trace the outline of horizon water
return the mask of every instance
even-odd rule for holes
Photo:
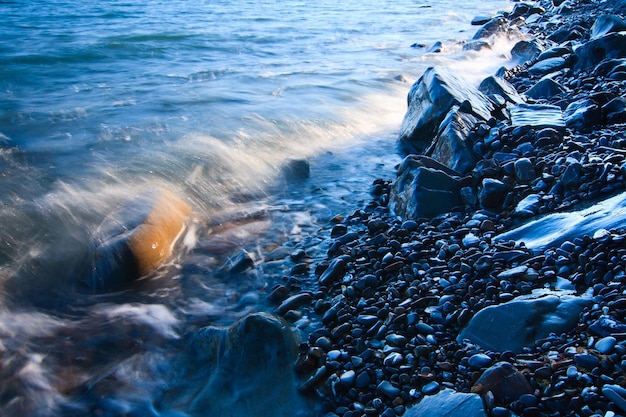
[[[163,368],[180,352],[184,335],[206,325],[229,325],[250,311],[266,311],[265,291],[275,283],[258,274],[253,280],[230,280],[212,273],[243,248],[259,259],[272,248],[305,241],[337,214],[348,215],[367,201],[370,184],[376,178],[393,179],[395,165],[402,159],[394,147],[411,85],[428,66],[451,66],[475,84],[507,62],[513,39],[497,39],[491,49],[479,52],[461,50],[477,29],[469,24],[473,16],[490,16],[513,7],[508,0],[473,1],[460,7],[453,0],[348,0],[340,3],[324,0],[311,4],[300,1],[121,1],[99,2],[14,0],[0,3],[0,144],[0,394],[0,415],[63,416],[88,415],[97,409],[122,410],[132,415],[148,407],[153,415],[196,415],[175,402],[153,406],[166,385],[192,391]],[[156,185],[178,193],[193,209],[193,221],[172,258],[139,288],[107,294],[87,294],[75,286],[89,242],[100,224],[119,204]],[[284,183],[280,165],[292,158],[310,161],[311,177],[300,183]],[[427,53],[426,48],[439,40],[443,42],[442,53]],[[106,382],[113,374],[119,383]]]

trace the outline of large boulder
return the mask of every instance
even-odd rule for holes
[[[426,156],[410,155],[404,159],[399,168],[397,176],[391,187],[389,204],[391,211],[405,219],[431,218],[450,211],[455,208],[462,205],[461,190],[462,186],[459,174],[446,166]]]
[[[229,328],[208,327],[201,330],[193,337],[190,348],[189,378],[199,385],[196,392],[190,400],[190,408],[193,415],[202,416],[243,417],[253,416],[260,417],[281,417],[311,415],[311,411],[297,390],[297,383],[293,366],[297,357],[299,346],[299,339],[297,331],[279,318],[263,313],[257,313],[245,317]]]
[[[400,147],[408,153],[420,153],[428,148],[439,130],[441,122],[445,119],[453,106],[461,106],[478,119],[489,120],[494,107],[490,100],[483,94],[449,69],[440,67],[432,67],[427,69],[421,77],[413,85],[408,95],[408,109],[404,117],[400,132]]]
[[[458,106],[454,106],[441,124],[439,131],[431,146],[424,154],[431,157],[449,168],[462,174],[469,172],[475,167],[476,159],[472,150],[473,144],[469,138],[470,133],[474,128],[478,121],[476,117],[460,110]]]
[[[593,25],[591,29],[591,38],[596,39],[601,37],[609,33],[613,33],[617,32],[626,31],[626,22],[621,17],[614,15],[604,15],[597,18]]]
[[[190,206],[170,191],[163,188],[150,188],[140,195],[129,199],[103,221],[90,244],[91,260],[91,267],[85,282],[92,291],[97,292],[116,290],[123,288],[137,279],[154,271],[171,255],[174,244],[185,228],[185,223],[191,212]]]
[[[572,296],[555,292],[542,296],[522,296],[503,304],[486,307],[475,315],[457,337],[460,343],[465,339],[486,349],[498,352],[510,351],[521,354],[525,347],[534,347],[535,341],[546,337],[551,333],[560,334],[572,330],[576,325],[580,314],[584,307],[592,305],[594,301],[590,298]]]
[[[613,59],[626,57],[626,32],[618,32],[607,34],[591,40],[578,47],[575,51],[577,61],[575,65],[575,69],[580,70],[586,70],[596,66],[605,59]]]

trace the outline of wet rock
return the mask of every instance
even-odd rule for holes
[[[485,354],[480,353],[472,355],[468,360],[468,363],[470,367],[477,369],[479,369],[491,365],[493,361],[492,358]]]
[[[612,353],[614,349],[617,342],[616,338],[612,336],[608,336],[598,340],[595,344],[595,349],[602,354],[608,354]]]
[[[621,17],[614,15],[602,15],[597,18],[593,25],[591,29],[591,39],[596,39],[601,37],[607,34],[617,32],[626,31],[626,22]]]
[[[288,311],[297,309],[302,306],[311,302],[313,298],[311,294],[307,292],[296,294],[290,297],[283,301],[277,309],[277,313],[280,315],[285,315]]]
[[[585,132],[585,131],[589,131],[596,125],[600,123],[601,115],[598,105],[592,99],[581,99],[569,104],[563,114],[565,120],[568,127],[572,129]]]
[[[532,393],[533,390],[527,379],[508,362],[498,362],[484,372],[472,387],[470,392],[486,395],[490,392],[492,393],[496,404],[500,404],[505,405],[517,400],[524,395]]]
[[[515,175],[518,180],[522,183],[527,183],[531,181],[535,178],[536,174],[535,169],[530,159],[526,158],[520,158],[514,162]]]
[[[626,220],[626,213],[623,209],[626,204],[626,192],[605,200],[585,209],[568,213],[554,213],[499,235],[495,239],[523,241],[528,248],[540,250],[553,246],[557,247],[564,241],[572,241],[585,235],[592,236],[597,230],[618,228],[622,226]]]
[[[220,270],[220,272],[228,274],[233,275],[239,274],[253,267],[254,265],[254,260],[249,252],[244,250],[240,250],[236,255],[229,259],[227,261],[224,266]]]
[[[473,40],[468,42],[463,45],[463,50],[466,51],[479,51],[485,49],[491,49],[491,43],[488,42],[483,40]]]
[[[536,60],[542,52],[542,49],[536,40],[523,40],[518,42],[517,42],[511,51],[511,57],[513,62],[517,64],[522,64]]]
[[[287,159],[281,166],[281,171],[284,178],[288,181],[300,181],[309,178],[310,174],[310,165],[308,160],[304,159]]]
[[[436,394],[425,398],[414,406],[407,408],[404,417],[442,416],[451,417],[486,417],[487,415],[480,396],[476,394],[468,394],[456,392],[450,389],[445,389]]]
[[[463,112],[456,106],[454,106],[440,125],[439,131],[432,144],[425,154],[437,161],[445,165],[449,168],[462,174],[466,173],[474,167],[475,163],[475,159],[472,149],[473,145],[468,137],[470,133],[476,125],[477,119],[473,115]]]
[[[557,82],[550,78],[546,78],[541,80],[534,85],[528,90],[524,94],[528,97],[535,99],[547,99],[561,94],[565,92],[565,89]]]
[[[485,178],[482,182],[482,186],[478,196],[481,207],[490,210],[496,210],[500,208],[510,188],[508,185],[499,180],[491,178]]]
[[[620,409],[624,412],[626,412],[626,391],[622,386],[616,385],[607,384],[602,387],[602,393]]]
[[[421,153],[430,146],[439,129],[441,123],[455,104],[463,108],[471,109],[470,113],[483,120],[488,120],[491,116],[491,112],[494,108],[489,99],[472,86],[449,69],[440,67],[436,68],[431,67],[426,70],[422,76],[412,87],[408,95],[408,110],[404,117],[400,132],[400,145],[405,151]]]
[[[597,38],[585,43],[575,50],[577,61],[574,67],[577,70],[584,70],[592,68],[599,64],[603,59],[613,59],[626,57],[626,33],[621,32],[617,33],[611,33]]]
[[[411,219],[430,218],[449,211],[462,204],[460,194],[460,184],[458,174],[433,159],[424,156],[408,155],[400,166],[397,177],[391,187],[389,207],[396,214],[405,219]]]
[[[572,49],[564,46],[554,46],[544,51],[539,55],[538,60],[543,60],[551,58],[559,57],[563,57],[572,53]]]
[[[476,26],[481,26],[489,22],[492,18],[491,16],[475,16],[471,21],[471,25]]]
[[[609,336],[613,334],[622,333],[626,333],[626,324],[620,321],[615,318],[608,315],[602,315],[593,323],[588,327],[592,332],[600,336]]]
[[[319,282],[321,285],[328,286],[342,279],[346,272],[346,263],[344,259],[340,258],[335,258],[331,263],[325,271],[321,275],[319,278]]]
[[[516,206],[512,214],[516,216],[529,217],[538,214],[539,210],[541,206],[541,196],[537,194],[531,194],[520,200]]]
[[[622,97],[618,97],[605,104],[602,108],[602,113],[605,119],[607,124],[613,124],[626,123],[626,98]]]
[[[502,32],[506,31],[506,21],[502,16],[498,16],[493,18],[488,22],[481,27],[475,34],[472,39],[477,40],[490,37]]]
[[[185,221],[191,214],[191,208],[181,199],[170,191],[160,188],[154,188],[126,202],[117,210],[106,218],[99,228],[90,244],[92,265],[90,275],[84,280],[91,291],[99,292],[117,290],[125,287],[137,279],[154,271],[171,255],[173,246],[185,228]]]
[[[260,416],[276,416],[276,404],[280,404],[283,415],[295,415],[307,405],[297,391],[293,365],[298,353],[299,338],[297,332],[282,320],[266,314],[257,313],[244,318],[229,329],[211,327],[200,330],[193,338],[191,348],[193,352],[193,362],[190,366],[194,381],[202,381],[197,392],[191,400],[191,411],[205,414],[238,417],[253,415]],[[241,400],[241,393],[246,393],[246,401]]]
[[[388,381],[381,381],[383,382],[379,383],[376,389],[377,392],[391,399],[397,397],[400,392],[400,389],[394,386]]]
[[[548,58],[537,62],[531,66],[528,70],[531,75],[540,77],[557,71],[562,69],[566,67],[567,63],[565,59],[560,57],[555,57],[553,58]]]
[[[536,129],[551,128],[557,130],[562,130],[566,127],[561,109],[559,107],[550,105],[540,105],[520,104],[515,106],[511,107],[510,111],[512,127],[518,127],[529,126]]]
[[[428,53],[438,53],[442,52],[443,48],[443,44],[441,41],[437,41],[429,47],[426,51]]]
[[[461,332],[458,337],[458,342],[467,339],[483,348],[501,352],[505,351],[522,352],[525,347],[532,347],[536,339],[546,337],[551,333],[561,334],[572,329],[578,321],[578,316],[584,307],[592,304],[592,300],[588,298],[570,296],[555,293],[538,298],[526,297],[519,297],[509,302],[494,306],[490,306],[478,312]]]
[[[514,86],[503,78],[494,76],[491,76],[484,79],[479,86],[479,91],[489,96],[498,95],[502,97],[508,102],[516,104],[523,103],[524,101],[518,93]]]

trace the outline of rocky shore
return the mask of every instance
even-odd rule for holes
[[[494,36],[523,36],[511,52],[511,65],[474,87],[446,68],[429,68],[411,89],[398,145],[408,153],[394,178],[374,181],[371,203],[349,215],[337,215],[321,236],[329,241],[325,260],[312,261],[304,247],[291,252],[292,272],[282,285],[275,286],[268,297],[280,315],[307,333],[295,365],[301,393],[321,400],[327,417],[394,416],[626,416],[626,232],[622,223],[626,188],[626,2],[555,1],[531,3],[516,3],[512,11],[483,21],[467,49],[488,48]]]

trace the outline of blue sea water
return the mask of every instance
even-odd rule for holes
[[[91,410],[93,396],[77,396],[71,389],[101,375],[124,371],[119,364],[131,358],[151,364],[169,356],[167,347],[146,348],[140,357],[122,328],[138,321],[145,325],[137,339],[150,345],[153,331],[168,342],[198,324],[227,324],[257,305],[254,290],[268,284],[194,280],[184,288],[154,285],[148,294],[126,294],[104,297],[59,297],[59,292],[71,292],[72,269],[101,221],[118,203],[156,184],[176,192],[193,206],[196,236],[188,236],[189,251],[180,254],[163,275],[175,280],[186,264],[211,269],[242,246],[266,248],[292,240],[303,240],[335,214],[347,214],[366,198],[370,182],[377,177],[391,178],[396,162],[395,140],[406,106],[406,92],[427,66],[446,65],[460,69],[473,82],[506,62],[510,43],[504,40],[481,54],[462,51],[462,43],[473,35],[470,18],[512,8],[508,1],[358,0],[305,2],[296,0],[44,1],[0,1],[0,283],[0,378],[11,382],[0,386],[0,415],[61,415],[63,410]],[[280,178],[280,166],[288,158],[308,158],[312,174],[308,183],[285,191]],[[220,230],[223,222],[260,211],[275,213],[271,220],[253,221]],[[444,43],[443,53],[433,54],[411,44],[431,45],[438,40]],[[125,395],[112,384],[105,393],[112,401]],[[148,390],[163,381],[134,381]],[[82,341],[66,335],[84,333]],[[127,385],[133,383],[133,376],[125,375]]]

